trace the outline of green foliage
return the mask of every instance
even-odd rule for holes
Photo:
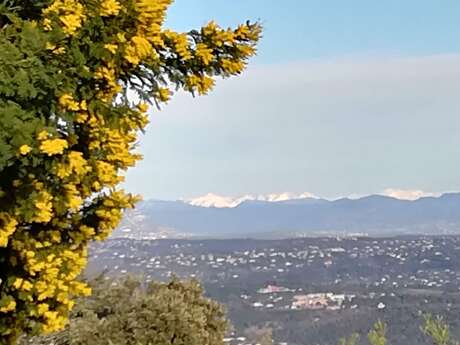
[[[373,328],[368,334],[368,339],[370,344],[373,345],[385,345],[387,344],[386,331],[386,324],[381,321],[378,321],[373,327]]]
[[[203,296],[203,290],[196,281],[188,281],[184,282],[174,279],[167,283],[151,283],[143,286],[139,279],[129,278],[116,282],[99,280],[93,288],[92,296],[81,301],[72,313],[70,323],[64,330],[52,335],[23,340],[22,344],[47,345],[51,344],[60,345],[154,345],[222,345],[227,327],[225,315],[221,306]]]
[[[345,338],[343,338],[339,340],[339,345],[357,345],[360,338],[359,334],[355,333],[350,336],[351,337]]]
[[[424,316],[424,325],[420,328],[424,334],[428,336],[432,339],[434,345],[458,345],[459,343],[451,338],[450,333],[449,325],[444,321],[442,317],[439,316],[435,317],[429,314]]]
[[[434,317],[429,314],[423,316],[424,321],[422,326],[420,328],[423,334],[431,339],[434,345],[460,345],[460,342],[459,342],[451,338],[449,325],[439,316]],[[369,332],[367,337],[370,345],[385,345],[388,343],[386,334],[387,330],[386,324],[382,321],[378,321]],[[339,340],[339,345],[357,345],[359,341],[359,335],[355,333],[348,338],[343,338]]]
[[[261,328],[252,326],[245,330],[245,333],[247,337],[251,342],[255,344],[266,345],[272,345],[274,344],[273,337],[273,332],[272,328],[268,327],[263,327]]]

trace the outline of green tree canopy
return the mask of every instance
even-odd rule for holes
[[[120,281],[114,286],[112,281],[100,282],[94,287],[92,296],[82,300],[72,312],[69,325],[62,331],[51,335],[24,340],[22,344],[45,345],[139,345],[222,345],[227,326],[224,312],[219,304],[204,297],[202,289],[197,281],[181,281],[174,279],[167,283],[150,283],[146,286],[142,286],[140,280],[132,278]]]
[[[123,209],[132,207],[137,198],[118,188],[127,168],[132,166],[142,157],[135,151],[139,133],[146,127],[148,104],[166,103],[175,90],[181,89],[196,94],[206,94],[212,87],[216,76],[228,77],[242,72],[249,57],[255,54],[255,46],[260,36],[260,25],[247,23],[232,29],[224,29],[212,22],[197,30],[181,33],[162,28],[166,10],[173,0],[3,0],[0,4],[0,299],[0,344],[12,344],[21,332],[54,332],[65,325],[75,297],[90,294],[90,289],[77,278],[86,264],[87,248],[89,241],[105,239],[121,219]],[[136,93],[135,99],[128,97],[128,91]]]

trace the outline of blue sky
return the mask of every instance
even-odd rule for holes
[[[317,195],[331,197],[379,192],[387,188],[416,189],[435,192],[459,189],[460,133],[459,99],[460,77],[460,2],[451,0],[388,1],[358,0],[343,1],[177,0],[170,9],[166,25],[180,31],[198,27],[213,19],[223,26],[233,26],[248,19],[261,21],[264,26],[264,36],[257,55],[243,76],[219,82],[214,92],[208,96],[195,99],[180,93],[160,112],[152,111],[151,124],[140,143],[145,160],[128,173],[126,187],[131,191],[143,194],[145,198],[170,199],[195,196],[211,192],[228,195],[261,194],[276,192],[311,192]]]
[[[455,0],[385,0],[329,0],[325,1],[297,0],[274,1],[270,0],[176,0],[170,9],[167,25],[180,30],[186,30],[202,25],[212,18],[224,26],[233,26],[248,19],[259,20],[265,27],[264,38],[260,46],[260,53],[254,62],[261,63],[268,63],[363,54],[383,54],[402,55],[451,53],[460,51],[460,26],[458,22],[460,15],[460,2]]]

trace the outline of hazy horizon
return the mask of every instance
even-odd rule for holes
[[[152,200],[165,201],[179,201],[190,202],[192,203],[198,201],[223,201],[232,202],[240,200],[244,201],[248,200],[271,201],[280,201],[309,198],[333,201],[341,199],[350,199],[355,200],[371,196],[382,196],[389,197],[401,200],[414,201],[422,198],[431,197],[437,198],[447,194],[455,194],[460,193],[458,190],[454,190],[435,192],[431,192],[419,190],[409,190],[388,188],[388,189],[374,193],[362,194],[355,194],[332,196],[318,195],[310,193],[307,191],[297,192],[293,191],[275,192],[263,194],[259,193],[231,194],[220,194],[210,191],[200,195],[194,195],[184,196],[177,198],[159,198],[155,197],[151,198],[143,198],[144,201]]]
[[[460,3],[449,1],[439,7],[434,1],[373,3],[359,1],[359,7],[335,1],[329,7],[308,1],[300,3],[293,1],[263,7],[263,2],[179,0],[171,7],[166,25],[182,30],[202,25],[212,18],[223,25],[235,25],[248,19],[260,20],[264,26],[264,36],[260,45],[259,53],[242,76],[217,83],[215,90],[207,96],[194,98],[179,92],[161,111],[152,110],[151,123],[140,143],[140,149],[146,158],[127,174],[126,188],[149,199],[175,199],[199,196],[211,192],[222,195],[266,194],[286,191],[307,192],[330,198],[351,195],[363,195],[379,193],[389,188],[438,192],[460,190],[458,177],[460,149],[458,135],[460,128],[458,93],[460,86],[460,43],[456,39],[460,34],[454,9],[460,9]]]

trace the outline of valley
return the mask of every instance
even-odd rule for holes
[[[90,264],[86,274],[91,277],[104,270],[108,276],[139,274],[146,280],[168,280],[173,274],[183,278],[194,278],[202,282],[209,297],[216,299],[225,305],[234,328],[234,334],[227,339],[230,344],[244,344],[246,330],[256,327],[271,329],[276,342],[292,345],[337,344],[339,338],[354,332],[366,332],[374,322],[380,319],[388,322],[392,337],[396,337],[398,344],[424,344],[419,329],[424,313],[442,314],[456,331],[460,328],[460,236],[406,236],[377,238],[349,236],[344,237],[325,237],[276,240],[236,239],[214,240],[167,239],[157,240],[142,240],[115,238],[92,246]]]

